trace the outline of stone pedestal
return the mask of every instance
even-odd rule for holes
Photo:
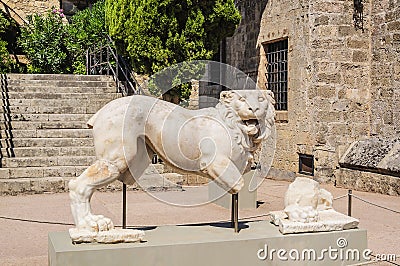
[[[93,265],[99,266],[108,265],[172,266],[179,265],[202,266],[264,265],[350,265],[365,261],[364,256],[367,245],[367,237],[366,230],[354,229],[342,231],[283,235],[279,232],[277,227],[266,221],[240,223],[240,233],[234,233],[229,223],[221,223],[202,225],[174,226],[162,226],[146,230],[145,243],[95,244],[81,244],[73,245],[67,232],[49,233],[49,265],[54,266],[66,265],[70,266]]]
[[[244,180],[244,185],[242,189],[239,193],[239,209],[255,209],[257,206],[257,190],[250,192],[248,188],[252,177],[253,177],[254,171],[250,171],[243,176]],[[220,197],[215,200],[214,199],[225,192],[223,189],[214,183],[210,182],[208,186],[209,196],[209,200],[213,200],[213,204],[214,203],[225,208],[230,209],[231,207],[231,194],[227,193]]]

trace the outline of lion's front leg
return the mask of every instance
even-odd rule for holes
[[[217,184],[231,194],[235,194],[239,192],[244,185],[244,181],[240,172],[233,162],[228,158],[217,158],[206,168],[207,172]]]
[[[82,229],[94,232],[110,230],[114,228],[112,221],[108,218],[101,215],[94,215],[91,213],[90,200],[94,191],[98,188],[106,185],[116,180],[120,175],[118,168],[109,162],[104,160],[98,160],[89,167],[78,177],[69,182],[69,193],[71,201],[71,210],[74,218],[75,224],[78,230]]]

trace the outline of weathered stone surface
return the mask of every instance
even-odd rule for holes
[[[2,6],[1,5],[2,10],[9,14],[15,21],[22,25],[26,19],[27,15],[35,13],[40,13],[42,14],[48,12],[52,7],[56,7],[60,6],[59,1],[54,0],[42,1],[33,1],[13,0],[6,0]],[[10,12],[9,9],[13,10],[13,12]],[[7,4],[8,8],[5,8]]]
[[[288,219],[286,214],[282,211],[271,212],[271,222],[278,226],[281,233],[284,234],[299,233],[312,232],[335,231],[347,230],[350,229],[357,228],[359,221],[355,218],[342,214],[332,209],[319,212],[319,217],[318,221],[306,223],[299,222],[295,222]]]
[[[314,209],[318,208],[317,207],[319,195],[319,186],[318,182],[306,177],[297,177],[294,182],[291,183],[286,191],[284,203],[286,207],[290,205],[310,206]]]
[[[285,195],[284,202],[285,207],[284,211],[288,217],[289,221],[296,222],[306,223],[315,222],[319,220],[319,216],[318,214],[320,210],[332,209],[332,203],[333,197],[330,192],[329,192],[324,189],[320,189],[318,182],[309,178],[298,176],[289,186],[287,190]]]
[[[399,93],[400,69],[399,39],[400,7],[396,2],[371,0],[371,10],[364,7],[362,29],[356,28],[354,24],[352,3],[340,0],[315,2],[277,1],[261,1],[257,2],[246,0],[237,2],[243,18],[234,35],[227,39],[226,54],[226,62],[241,69],[258,82],[259,88],[266,88],[268,81],[266,65],[268,44],[288,38],[288,103],[287,120],[277,120],[277,148],[273,164],[274,168],[289,172],[298,172],[298,156],[291,156],[299,145],[304,146],[307,154],[316,155],[318,148],[331,149],[333,154],[327,153],[320,155],[316,161],[315,179],[334,182],[333,175],[339,179],[339,160],[351,143],[373,136],[380,138],[396,138],[400,131]],[[394,171],[399,162],[390,155],[380,167]],[[245,55],[255,55],[251,60]],[[380,153],[377,158],[383,159]]]
[[[373,192],[395,196],[400,196],[400,181],[398,177],[365,171],[355,170],[357,169],[350,169],[342,168],[337,170],[335,174],[336,178],[336,186],[363,191]]]
[[[273,125],[274,112],[272,92],[263,90],[235,90],[223,92],[217,107],[198,110],[187,110],[172,103],[141,95],[135,95],[114,100],[103,107],[88,121],[88,125],[93,129],[94,145],[97,152],[95,161],[80,175],[72,179],[69,183],[69,194],[71,201],[71,208],[78,234],[86,235],[87,230],[91,232],[110,231],[114,228],[111,220],[101,215],[92,215],[90,205],[90,200],[95,189],[103,187],[116,180],[120,180],[129,185],[136,182],[140,185],[149,186],[149,179],[163,186],[170,186],[172,182],[159,175],[153,175],[143,176],[144,171],[149,165],[147,145],[151,147],[165,163],[185,172],[199,174],[209,178],[226,191],[232,194],[238,192],[244,186],[243,174],[249,171],[254,153],[264,140],[270,136]],[[90,237],[87,241],[100,241],[96,238]]]
[[[270,212],[270,218],[272,223],[279,226],[279,229],[282,234],[310,232],[331,231],[342,230],[356,228],[358,224],[358,220],[354,218],[341,214],[333,210],[332,206],[333,198],[332,194],[326,190],[319,188],[319,183],[309,178],[303,177],[297,177],[295,181],[290,184],[286,192],[284,201],[285,209],[282,211],[274,211]]]
[[[398,138],[384,139],[375,138],[371,139],[358,141],[352,144],[340,160],[340,164],[344,167],[366,169],[383,173],[396,175],[400,175],[400,139]]]
[[[94,150],[91,130],[87,128],[86,122],[92,115],[106,103],[118,97],[113,80],[108,76],[54,75],[36,75],[8,74],[3,77],[3,84],[7,84],[2,94],[3,104],[8,103],[1,111],[1,122],[6,125],[1,129],[1,138],[2,165],[0,181],[0,194],[7,194],[55,192],[66,191],[65,182],[70,178],[79,175],[82,171],[79,166],[87,167],[93,160]]]
[[[87,230],[78,230],[75,228],[71,228],[73,229],[69,229],[69,232],[72,242],[77,243],[85,243],[83,242],[92,243],[125,243],[140,242],[144,240],[145,233],[141,230],[123,229],[113,229],[109,231],[105,231],[95,232]]]

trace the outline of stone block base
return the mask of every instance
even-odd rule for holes
[[[312,222],[306,223],[290,221],[284,211],[276,211],[270,212],[271,222],[278,226],[281,233],[285,234],[311,232],[336,231],[357,228],[359,221],[352,217],[339,213],[332,209],[327,210],[319,211],[319,218],[317,222]]]
[[[364,255],[367,248],[367,237],[366,230],[354,229],[344,231],[283,235],[279,232],[277,227],[266,221],[257,222],[240,222],[240,233],[235,233],[228,223],[221,223],[201,225],[162,226],[146,230],[146,242],[142,243],[99,244],[85,244],[73,245],[68,232],[49,233],[49,252],[48,250],[49,265],[54,266],[94,265],[98,266],[107,265],[118,265],[163,266],[182,265],[199,266],[250,265],[254,266],[261,265],[350,265],[365,261]]]
[[[361,191],[372,192],[390,195],[395,196],[400,196],[400,177],[386,175],[370,172],[350,169],[342,168],[335,172],[336,178],[336,184],[337,186]]]

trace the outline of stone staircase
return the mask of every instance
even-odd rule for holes
[[[2,100],[2,107],[0,121],[1,164],[0,173],[0,194],[36,193],[65,191],[67,187],[67,182],[72,178],[81,174],[84,169],[94,160],[94,152],[91,130],[87,128],[86,123],[93,114],[108,102],[121,96],[116,91],[115,83],[111,77],[107,76],[48,75],[33,75],[9,74],[2,76],[1,82]]]

